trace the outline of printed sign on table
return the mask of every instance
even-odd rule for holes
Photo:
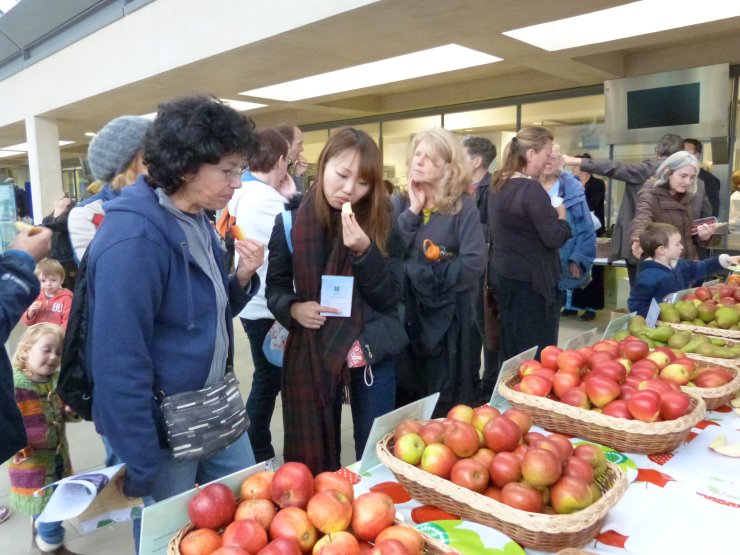
[[[646,323],[648,327],[655,328],[658,320],[660,312],[660,308],[658,304],[655,299],[652,299],[649,309],[646,316]]]
[[[626,329],[628,325],[631,318],[636,315],[636,312],[631,312],[631,313],[622,315],[612,319],[607,326],[603,335],[601,339],[607,339],[612,337],[618,330]]]
[[[573,337],[566,342],[563,349],[575,350],[591,345],[597,342],[600,338],[598,335],[598,328],[595,327]]]
[[[381,464],[377,456],[375,449],[377,443],[387,434],[396,428],[400,422],[406,419],[429,420],[440,396],[438,392],[429,396],[394,410],[384,415],[375,418],[360,462],[359,472],[361,473]]]
[[[521,363],[535,357],[538,347],[534,346],[528,350],[514,356],[503,363],[499,372],[495,386],[489,403],[493,406],[494,400],[498,395],[499,385],[503,377],[507,377],[512,373],[516,372]]]

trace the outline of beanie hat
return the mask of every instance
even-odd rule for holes
[[[127,167],[134,158],[137,152],[143,148],[146,133],[151,125],[151,120],[136,116],[121,116],[111,121],[101,129],[89,144],[88,153],[88,159],[94,178],[104,183],[110,181]]]

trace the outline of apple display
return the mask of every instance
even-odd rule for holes
[[[188,514],[191,521],[197,528],[207,528],[216,530],[225,526],[233,521],[237,505],[236,497],[231,489],[220,483],[214,483],[198,489],[197,494],[188,502]]]
[[[297,543],[303,553],[309,553],[318,539],[318,532],[309,519],[306,511],[299,507],[290,506],[278,511],[269,528],[269,536],[272,540],[282,537],[292,540]]]
[[[305,464],[297,462],[287,462],[276,471],[272,480],[271,495],[274,502],[281,508],[290,507],[298,507],[305,509],[309,500],[314,493],[314,479],[310,470]]]
[[[415,466],[419,464],[426,444],[422,438],[417,433],[407,433],[396,440],[393,451],[395,457],[407,463]]]
[[[236,520],[227,526],[223,535],[223,545],[226,546],[232,545],[240,547],[250,553],[255,553],[266,546],[268,542],[267,532],[255,519],[244,519],[242,520]]]
[[[424,539],[419,531],[409,526],[396,525],[392,525],[380,532],[376,538],[376,545],[390,541],[395,540],[401,543],[409,555],[423,555],[425,547]]]
[[[501,414],[499,410],[487,404],[475,409],[471,422],[472,425],[477,429],[481,431],[487,422],[492,419],[500,416]]]
[[[457,457],[464,458],[472,456],[478,449],[480,445],[478,431],[470,423],[453,420],[443,434],[443,443],[449,447],[454,452]]]
[[[391,498],[387,494],[376,492],[370,492],[358,496],[353,503],[352,512],[351,526],[354,533],[358,539],[369,541],[374,541],[378,534],[393,523],[396,513],[395,506]]]
[[[682,364],[678,364],[674,362],[666,366],[660,371],[659,376],[662,380],[674,383],[680,386],[685,385],[690,381],[691,375],[688,369]]]
[[[515,422],[520,429],[522,435],[527,434],[533,425],[532,417],[525,411],[515,407],[513,407],[506,410],[502,415]]]
[[[207,528],[195,529],[188,533],[181,541],[179,546],[179,550],[182,555],[199,555],[212,553],[222,545],[222,537],[214,530]]]
[[[543,367],[549,368],[553,370],[558,370],[557,360],[559,353],[563,350],[556,346],[552,345],[544,347],[540,354],[540,361]]]
[[[308,503],[306,512],[311,523],[320,531],[325,534],[346,530],[348,528],[352,518],[352,501],[339,491],[329,489],[317,493],[312,496]]]
[[[436,420],[431,420],[423,425],[419,433],[419,434],[427,445],[434,443],[443,443],[444,424],[440,421]]]
[[[558,480],[562,473],[562,463],[555,453],[549,450],[536,447],[528,450],[523,459],[521,469],[523,478],[526,483],[533,486],[547,486],[552,484]]]
[[[556,512],[560,514],[569,514],[583,509],[591,505],[593,499],[589,485],[585,482],[573,476],[564,476],[554,484],[550,488],[551,503]]]
[[[284,537],[278,537],[270,541],[267,546],[258,552],[257,555],[301,555],[302,553],[301,549],[297,541]]]
[[[351,533],[344,531],[338,531],[320,538],[313,547],[312,555],[360,555],[360,547],[357,539]]]
[[[467,405],[461,404],[455,406],[449,410],[447,415],[447,419],[455,420],[467,423],[471,423],[474,412],[473,408]]]
[[[448,478],[452,467],[457,459],[453,451],[446,445],[439,443],[433,443],[427,445],[423,453],[420,468],[425,471],[443,478]]]
[[[522,476],[521,469],[523,459],[511,452],[502,452],[495,455],[489,467],[489,473],[492,481],[499,489],[511,482],[515,482],[520,480]]]
[[[494,420],[488,422],[484,428],[483,433],[488,448],[497,453],[504,451],[513,451],[521,440],[522,434],[520,428],[515,422],[502,415],[502,416]]]
[[[329,489],[335,489],[343,493],[350,501],[354,501],[354,491],[352,483],[346,478],[339,473],[335,472],[328,471],[318,474],[314,479],[314,491],[318,492]]]
[[[396,427],[394,433],[394,437],[397,439],[408,433],[414,433],[418,434],[422,426],[422,423],[415,419],[403,419]]]
[[[692,409],[691,398],[687,395],[681,392],[669,392],[661,395],[660,416],[665,420],[673,420],[681,417],[689,413]]]
[[[482,493],[488,486],[490,479],[488,470],[483,464],[471,458],[458,460],[453,466],[450,473],[450,481],[458,485],[479,493]]]
[[[271,493],[271,486],[274,475],[274,471],[260,471],[247,477],[242,483],[240,489],[240,499],[243,501],[249,499],[259,499],[272,500]]]
[[[652,390],[644,389],[633,394],[627,402],[627,407],[634,419],[646,422],[655,422],[659,416],[660,410],[660,394]]]
[[[542,495],[540,491],[533,486],[520,482],[511,482],[503,487],[501,491],[502,502],[514,508],[529,512],[539,513],[543,512],[544,506]]]
[[[248,499],[238,504],[234,517],[234,521],[251,518],[255,520],[267,531],[276,513],[276,508],[272,500],[262,499]]]
[[[530,374],[523,377],[519,384],[521,392],[537,396],[544,397],[548,395],[553,383],[546,378],[538,375]]]

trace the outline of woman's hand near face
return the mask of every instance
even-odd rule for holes
[[[239,255],[239,261],[236,270],[236,274],[242,287],[246,287],[249,282],[256,271],[264,262],[264,246],[256,240],[248,238],[242,241],[234,241],[235,250]]]
[[[288,199],[294,195],[297,191],[297,188],[293,178],[286,171],[286,173],[281,180],[276,189],[284,198]]]
[[[426,194],[421,186],[410,178],[408,179],[409,184],[408,191],[410,203],[409,208],[413,213],[418,215],[424,207],[426,199]]]
[[[323,306],[314,301],[298,302],[292,304],[290,308],[291,317],[299,323],[303,327],[309,329],[318,329],[322,327],[326,321],[327,317],[320,312],[340,313],[339,309]]]
[[[362,229],[357,222],[353,214],[341,213],[342,222],[343,244],[359,256],[363,255],[369,247],[371,242],[369,237]]]

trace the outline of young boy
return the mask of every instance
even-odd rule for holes
[[[23,315],[22,322],[28,326],[43,322],[60,325],[65,331],[74,293],[68,289],[61,287],[65,277],[64,267],[56,260],[45,258],[38,262],[34,273],[39,279],[41,286],[40,294]]]
[[[628,302],[629,311],[634,311],[643,316],[647,315],[652,298],[661,303],[665,295],[689,288],[690,284],[719,270],[734,265],[740,264],[740,256],[731,256],[724,254],[701,261],[693,261],[680,258],[683,248],[680,232],[674,225],[662,223],[650,223],[639,236],[640,245],[645,256],[652,258],[641,262]]]

